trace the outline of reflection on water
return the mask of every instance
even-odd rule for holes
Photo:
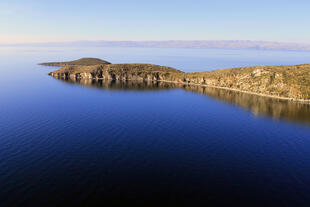
[[[74,79],[59,79],[67,83],[80,84],[84,86],[98,88],[108,90],[135,90],[139,91],[154,90],[160,90],[178,88],[178,85],[173,83],[163,82],[154,82],[148,81],[150,82],[144,81],[122,81],[102,80],[82,79],[72,80]]]
[[[255,115],[268,116],[274,119],[280,119],[302,123],[306,124],[310,126],[310,104],[306,104],[298,102],[294,102],[286,100],[277,99],[248,94],[240,92],[232,91],[221,89],[207,87],[195,86],[184,86],[183,88],[186,90],[203,94],[213,98],[239,106],[247,110],[249,110]]]
[[[199,86],[195,85],[186,85],[173,83],[163,82],[130,81],[85,80],[61,80],[67,83],[71,83],[80,84],[86,86],[110,90],[164,90],[176,88],[181,88],[187,91],[199,93],[216,99],[222,101],[238,106],[251,111],[255,115],[266,116],[271,117],[274,119],[279,119],[291,121],[305,124],[310,126],[310,104],[307,104],[265,97],[221,89],[206,87]]]

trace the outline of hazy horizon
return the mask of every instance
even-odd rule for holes
[[[24,46],[37,47],[135,47],[158,48],[197,48],[206,49],[210,48],[215,49],[244,49],[267,50],[278,50],[301,51],[310,51],[310,44],[306,44],[289,42],[256,41],[244,40],[177,40],[155,41],[134,41],[130,40],[124,41],[93,40],[78,40],[80,41],[48,42],[40,42],[24,43],[2,44],[0,42],[0,47]]]
[[[113,1],[101,1],[97,0],[87,1],[77,0],[59,1],[27,0],[23,1],[13,0],[2,0],[0,4],[0,25],[1,29],[0,44],[9,43],[60,42],[85,40],[92,41],[104,40],[109,41],[140,41],[191,40],[240,40],[282,42],[286,43],[295,42],[301,44],[310,44],[310,30],[308,26],[310,1],[301,0],[297,3],[290,1],[270,1],[264,0],[253,2],[238,0],[234,1],[220,0],[215,2],[198,0],[189,2],[184,0],[159,1],[143,1],[139,0],[129,1],[117,0]]]

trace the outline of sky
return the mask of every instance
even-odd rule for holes
[[[34,0],[0,0],[0,43],[49,42],[85,40],[131,40],[136,41],[159,40],[242,40],[310,43],[310,0],[304,0],[153,0]]]

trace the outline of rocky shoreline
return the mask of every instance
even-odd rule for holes
[[[186,83],[182,83],[185,85],[192,86],[196,86],[212,88],[226,90],[230,91],[239,92],[252,95],[260,96],[269,98],[273,98],[283,100],[285,100],[297,102],[308,103],[310,104],[310,100],[306,99],[296,99],[287,97],[283,97],[274,95],[270,95],[261,93],[257,93],[248,91],[246,91],[232,88],[216,86],[203,84]],[[177,83],[179,84],[183,82],[176,82],[170,81],[160,80],[160,82],[173,83]]]
[[[208,72],[186,73],[176,69],[169,67],[147,64],[111,64],[105,61],[101,64],[91,64],[91,58],[87,58],[87,64],[83,63],[83,59],[69,62],[57,63],[57,66],[62,66],[64,67],[48,74],[58,79],[69,79],[73,80],[80,79],[109,80],[134,81],[149,81],[158,82],[156,81],[176,83],[182,85],[193,85],[216,88],[246,93],[256,95],[286,100],[310,103],[310,65],[280,66],[267,66],[251,67],[217,70]],[[45,63],[42,65],[54,65],[50,63]],[[95,62],[99,62],[97,58]]]

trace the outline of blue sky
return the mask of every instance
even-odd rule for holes
[[[17,42],[67,41],[74,40],[257,40],[268,41],[301,42],[310,43],[310,0],[262,0],[258,1],[244,0],[161,0],[151,1],[143,0],[47,0],[0,0],[0,43]]]

